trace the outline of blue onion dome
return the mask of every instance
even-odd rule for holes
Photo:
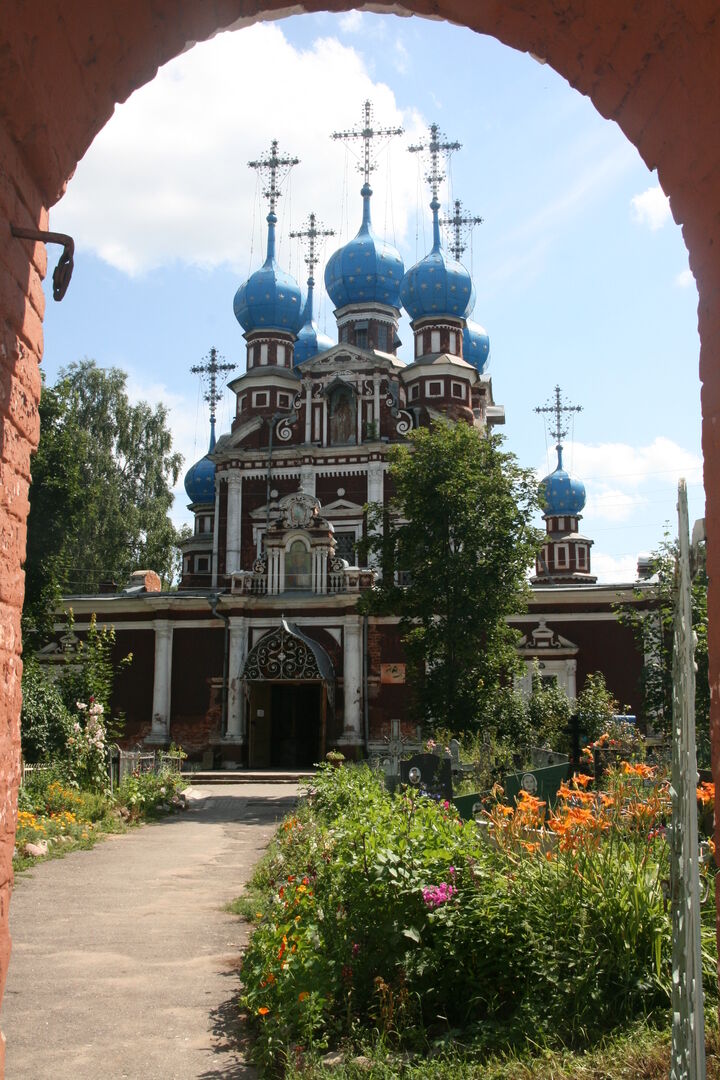
[[[400,288],[401,301],[413,321],[429,315],[442,315],[463,318],[473,309],[475,297],[474,289],[470,275],[462,265],[444,252],[441,244],[438,214],[441,205],[435,196],[430,204],[433,214],[433,247],[429,254],[406,273]]]
[[[326,266],[324,278],[326,289],[335,307],[340,308],[350,304],[374,302],[400,308],[399,288],[404,272],[404,264],[397,250],[375,236],[372,230],[370,208],[371,187],[366,182],[361,190],[363,201],[363,215],[361,228],[355,238],[332,254]]]
[[[188,498],[192,504],[215,503],[215,464],[209,457],[215,447],[215,422],[213,417],[211,421],[211,431],[209,447],[207,455],[193,465],[187,472],[184,479],[184,485]]]
[[[555,471],[541,481],[540,486],[540,497],[543,504],[543,512],[545,516],[569,514],[574,515],[579,514],[585,506],[586,498],[586,492],[584,484],[579,480],[569,475],[563,468],[562,455],[562,445],[558,444],[556,448],[558,456],[558,464]]]
[[[306,360],[333,347],[334,343],[330,337],[318,330],[313,318],[313,303],[314,279],[311,275],[308,279],[308,292],[303,317],[303,324],[298,333],[294,348],[294,366],[301,364]]]
[[[468,319],[463,330],[463,358],[481,373],[485,372],[489,359],[490,343],[488,334],[482,326]]]
[[[295,334],[301,326],[303,317],[301,289],[296,281],[278,267],[275,258],[275,228],[277,221],[275,213],[271,211],[267,216],[268,228],[267,256],[264,265],[250,276],[246,282],[239,287],[235,295],[233,307],[235,316],[246,332],[261,329],[281,330]]]

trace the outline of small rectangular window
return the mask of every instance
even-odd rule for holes
[[[253,392],[253,407],[266,407],[268,404],[268,392],[257,392]]]
[[[453,355],[457,355],[456,348],[457,350],[457,338],[456,331],[449,331],[449,352]]]
[[[415,356],[418,357],[422,355],[422,334],[417,334],[415,338]]]
[[[245,406],[246,399],[246,395],[240,395],[237,400],[237,415],[239,416],[242,412]]]
[[[367,328],[362,328],[356,327],[355,332],[355,345],[360,348],[367,348],[368,344],[368,333]]]
[[[411,386],[410,391],[410,399],[415,400],[419,395],[419,385],[420,384],[416,383]]]
[[[277,403],[279,408],[289,408],[290,404],[290,398],[288,394],[279,392],[277,395]]]
[[[560,516],[557,520],[557,525],[558,531],[564,530],[565,528],[565,518]]]
[[[569,565],[569,550],[567,544],[559,544],[555,546],[555,564],[557,569],[566,569]]]
[[[452,392],[452,396],[456,398],[464,400],[465,398],[465,389],[464,384],[457,382],[453,381],[451,385]]]
[[[429,382],[427,385],[427,390],[428,396],[433,397],[438,397],[442,396],[443,392],[443,386],[442,382],[438,381],[436,382]]]
[[[431,352],[435,353],[439,353],[441,348],[441,339],[439,330],[431,330]]]
[[[209,559],[206,557],[196,557],[196,566],[195,568],[197,573],[207,573],[209,570]]]
[[[379,351],[388,352],[388,327],[383,323],[377,325],[377,347]]]
[[[579,569],[585,569],[587,565],[587,549],[582,545],[578,545],[576,550],[577,552],[577,563]]]
[[[267,365],[268,361],[268,343],[264,343],[260,345],[260,365]]]
[[[285,362],[285,358],[286,352],[284,344],[278,344],[276,350],[277,364],[280,366],[284,366]]]

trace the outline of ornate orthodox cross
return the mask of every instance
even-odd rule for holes
[[[277,200],[280,194],[280,186],[287,176],[291,168],[299,163],[299,159],[295,157],[279,157],[278,152],[278,140],[272,140],[270,151],[257,160],[248,162],[248,166],[257,170],[262,175],[268,178],[262,195],[269,200],[270,213],[274,213]]]
[[[539,414],[554,414],[555,418],[555,430],[550,432],[556,443],[560,443],[563,438],[567,435],[568,429],[562,427],[562,414],[567,414],[578,413],[582,411],[582,406],[564,405],[562,403],[560,386],[556,384],[555,391],[555,400],[542,407],[536,407],[534,411]]]
[[[463,241],[475,225],[483,224],[484,219],[481,217],[462,213],[462,202],[457,198],[454,202],[454,212],[453,216],[441,219],[439,224],[452,230],[453,240],[448,246],[455,260],[459,261],[467,246]]]
[[[330,134],[332,139],[346,141],[358,139],[362,139],[364,144],[363,151],[363,159],[358,166],[359,171],[363,173],[364,179],[364,184],[369,185],[370,173],[376,166],[371,159],[371,145],[373,138],[390,137],[403,134],[404,129],[401,127],[373,128],[372,106],[370,100],[365,100],[363,107],[363,125],[361,129],[350,129]]]
[[[191,373],[199,375],[208,388],[203,396],[205,401],[210,404],[210,417],[211,425],[214,429],[216,417],[216,405],[222,399],[222,394],[217,385],[218,375],[234,370],[236,365],[221,362],[224,358],[219,355],[216,347],[211,347],[206,362],[199,365],[195,365],[190,368]]]
[[[307,218],[307,227],[303,230],[293,231],[289,234],[291,238],[296,238],[306,241],[305,245],[306,251],[305,260],[309,273],[309,278],[314,280],[314,269],[319,261],[319,256],[316,252],[316,240],[336,235],[333,229],[323,229],[312,211]]]
[[[433,200],[437,200],[439,187],[446,174],[440,167],[440,154],[448,155],[462,146],[459,142],[450,142],[445,139],[437,124],[433,123],[429,129],[429,138],[427,142],[410,146],[408,150],[412,153],[425,153],[429,159],[430,163],[429,171],[425,177],[431,188]]]

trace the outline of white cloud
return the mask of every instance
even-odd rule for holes
[[[652,231],[656,231],[663,227],[671,217],[670,203],[668,198],[659,185],[655,185],[642,193],[634,196],[631,200],[631,206],[634,220],[639,224],[648,226]]]
[[[625,583],[634,582],[637,577],[637,557],[632,555],[613,556],[601,553],[596,553],[594,549],[591,557],[592,571],[597,577],[599,583]]]
[[[688,288],[694,286],[695,280],[691,270],[687,268],[675,276],[675,284],[680,288]]]
[[[338,20],[339,27],[342,32],[348,34],[359,33],[363,27],[363,17],[361,12],[356,10],[351,10],[341,15]]]
[[[361,178],[354,167],[357,160],[329,133],[360,125],[360,104],[369,97],[379,122],[404,126],[413,139],[421,127],[416,113],[402,113],[389,86],[373,81],[359,52],[333,38],[317,39],[309,50],[294,49],[276,24],[258,24],[199,44],[160,69],[156,78],[119,107],[82,160],[63,200],[53,213],[53,224],[74,235],[79,248],[93,251],[110,264],[131,275],[177,262],[206,266],[226,264],[243,275],[258,263],[265,236],[265,204],[259,207],[255,174],[246,162],[261,156],[275,137],[281,152],[301,158],[278,205],[280,258],[296,276],[305,277],[299,249],[284,238],[291,228],[297,228],[311,210],[338,233],[338,244],[359,227]],[[394,229],[398,243],[407,231],[408,207],[415,207],[416,165],[404,151],[404,140],[396,139],[380,156],[378,169],[373,175],[375,224],[380,233]],[[392,199],[385,198],[388,153],[392,154]]]

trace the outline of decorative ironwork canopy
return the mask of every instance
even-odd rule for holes
[[[321,681],[326,684],[329,698],[333,696],[335,677],[333,665],[328,654],[322,646],[302,633],[297,626],[286,621],[283,617],[279,628],[270,631],[262,637],[248,654],[242,677],[245,682],[286,680],[309,681]]]

